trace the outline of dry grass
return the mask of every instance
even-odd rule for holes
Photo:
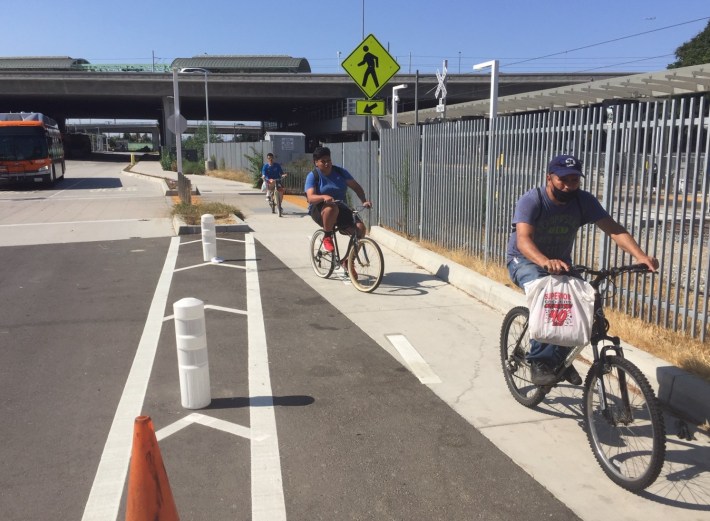
[[[201,224],[201,216],[207,214],[214,215],[216,223],[224,223],[230,221],[233,214],[243,220],[243,214],[239,209],[231,205],[219,202],[201,202],[200,197],[192,196],[192,204],[187,204],[177,201],[172,210],[172,215],[179,215],[184,222],[189,225],[197,225]]]
[[[610,333],[643,350],[709,382],[710,382],[710,344],[702,343],[687,336],[611,309],[606,308],[605,313],[611,325]],[[506,268],[492,264],[486,264],[479,258],[475,257],[464,251],[448,250],[428,242],[421,242],[422,246],[472,270],[518,291],[523,292],[511,282]]]
[[[253,179],[253,175],[243,170],[212,170],[207,173],[208,176],[213,177],[252,184],[254,180]]]

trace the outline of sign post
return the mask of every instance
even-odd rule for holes
[[[395,60],[371,33],[351,52],[341,65],[348,74],[355,82],[370,102],[362,105],[363,115],[377,115],[372,112],[377,109],[379,105],[372,106],[381,102],[381,115],[385,114],[384,101],[372,99],[401,68]],[[367,193],[371,194],[372,161],[371,152],[371,140],[370,129],[371,121],[368,117],[367,122],[368,162],[367,171],[368,175]],[[355,113],[360,114],[361,100],[358,100]]]

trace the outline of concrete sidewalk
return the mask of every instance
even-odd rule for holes
[[[383,228],[375,226],[370,233],[380,244],[482,302],[504,314],[514,306],[525,305],[524,299],[521,293],[485,277],[440,255],[434,253]],[[710,384],[631,345],[623,344],[630,358],[640,367],[656,389],[659,399],[673,410],[697,424],[710,420]],[[233,182],[207,176],[187,176],[195,190],[205,198],[259,192],[248,184]],[[158,161],[141,161],[131,168],[133,172],[177,181],[177,173],[163,171]],[[219,231],[233,231],[243,225]]]
[[[260,243],[272,252],[295,274],[307,283],[406,368],[412,369],[411,360],[398,349],[395,340],[404,338],[429,367],[432,376],[421,381],[532,476],[585,520],[607,519],[661,521],[669,519],[696,520],[705,517],[710,509],[710,438],[692,428],[696,440],[678,439],[678,418],[666,414],[668,437],[666,463],[659,479],[640,496],[629,493],[612,483],[597,467],[582,427],[581,388],[562,384],[555,388],[537,409],[526,409],[513,400],[506,387],[499,367],[499,332],[504,314],[513,306],[522,304],[522,294],[490,280],[376,226],[370,234],[384,247],[386,276],[377,291],[369,295],[355,291],[339,269],[327,280],[314,275],[307,253],[309,237],[317,227],[301,206],[285,200],[283,219],[274,216],[264,202],[263,195],[248,184],[201,176],[189,176],[204,200],[213,200],[235,205],[246,214],[246,224]],[[645,373],[661,398],[687,415],[703,420],[709,416],[710,386],[701,379],[695,378],[629,345],[626,355]],[[131,170],[156,175],[150,164],[139,164]],[[584,377],[587,365],[578,361],[577,368]]]

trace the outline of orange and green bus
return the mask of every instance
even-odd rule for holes
[[[63,177],[65,172],[65,160],[61,134],[56,121],[40,113],[0,113],[0,180],[40,182],[51,184],[58,179]]]

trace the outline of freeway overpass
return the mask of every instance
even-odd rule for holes
[[[165,117],[173,112],[172,98],[173,88],[172,74],[145,72],[45,71],[4,71],[0,78],[0,112],[33,111],[47,113],[62,124],[69,118],[158,120],[164,129]],[[262,121],[276,123],[281,130],[301,131],[309,135],[317,134],[319,126],[338,121],[332,133],[349,133],[348,121],[339,122],[347,115],[347,99],[363,99],[361,91],[351,78],[343,74],[276,73],[210,73],[208,81],[210,119],[228,121]],[[500,74],[499,95],[504,96],[616,77],[625,73],[554,74]],[[398,74],[380,92],[382,98],[390,98],[393,85],[405,83],[410,87],[399,91],[399,110],[405,112],[415,108],[415,92],[419,108],[432,108],[438,103],[434,96],[437,85],[435,74],[422,75]],[[486,99],[489,95],[490,74],[450,74],[447,85],[447,104]],[[179,78],[181,112],[189,120],[204,120],[205,102],[204,76],[195,74],[181,74]],[[361,123],[356,132],[361,132],[363,118],[353,118]]]

